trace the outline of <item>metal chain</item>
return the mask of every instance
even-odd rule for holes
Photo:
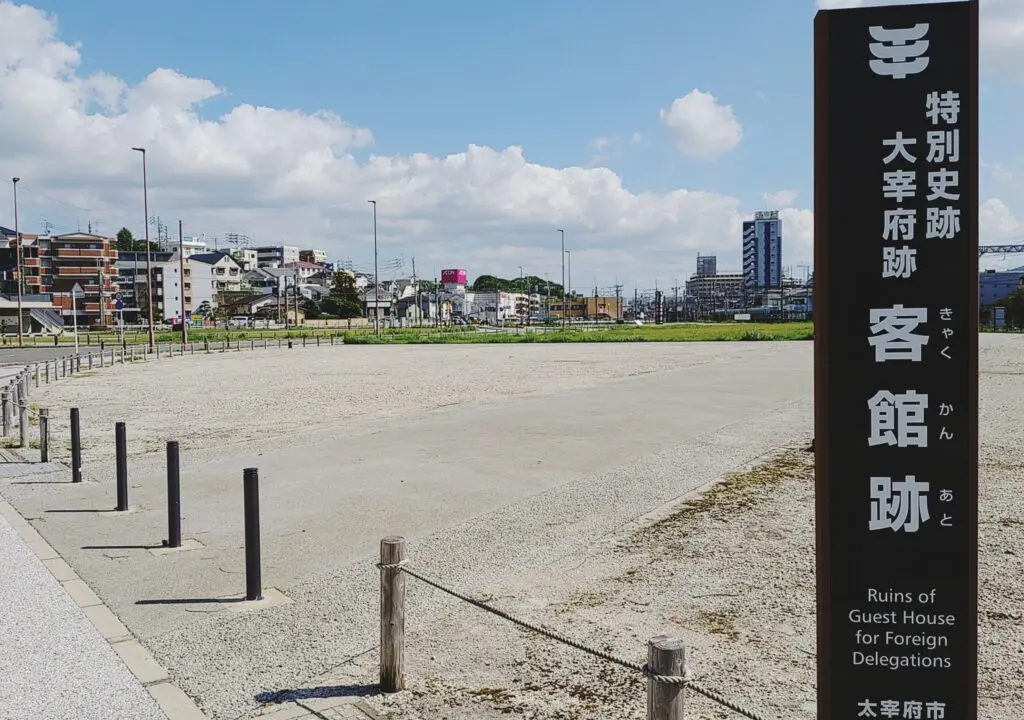
[[[566,636],[534,624],[447,587],[410,569],[404,560],[394,564],[377,563],[376,566],[381,569],[399,570],[436,589],[494,615],[546,637],[606,661],[640,673],[656,682],[688,688],[707,698],[752,720],[766,720],[766,718],[731,701],[714,691],[707,689],[691,680],[686,669],[683,676],[661,675],[651,670],[649,666],[633,662],[613,654],[587,646]]]

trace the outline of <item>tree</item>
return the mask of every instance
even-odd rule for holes
[[[346,272],[337,272],[334,276],[334,280],[330,295],[320,303],[321,311],[339,318],[346,319],[363,316],[363,305],[356,287],[354,276]]]
[[[1005,320],[1008,326],[1020,328],[1024,326],[1024,287],[1011,293],[1002,300],[994,305],[1003,305],[1006,309],[1005,314]]]
[[[311,299],[306,299],[303,304],[303,308],[306,319],[318,319],[322,314],[322,310],[319,303]]]
[[[419,289],[421,293],[430,293],[435,292],[439,289],[439,285],[436,281],[430,280],[422,280],[422,279],[418,281]]]
[[[131,231],[127,227],[123,227],[117,232],[115,246],[117,250],[129,251],[135,249],[136,242]]]
[[[131,251],[142,252],[147,250],[147,241],[135,239],[131,231],[127,227],[122,227],[118,232],[116,236],[115,249],[122,251]],[[160,249],[158,244],[151,241],[149,245],[150,250],[157,251]]]
[[[492,292],[496,290],[503,292],[534,292],[546,294],[550,285],[551,297],[558,297],[562,289],[561,285],[532,275],[521,278],[505,279],[491,275],[481,275],[475,279],[468,289],[475,292]]]

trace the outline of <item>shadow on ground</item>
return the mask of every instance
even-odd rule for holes
[[[278,704],[313,699],[319,699],[345,697],[365,697],[380,693],[378,684],[355,684],[351,685],[343,685],[321,686],[309,688],[289,689],[260,693],[253,698],[258,702],[265,704]]]

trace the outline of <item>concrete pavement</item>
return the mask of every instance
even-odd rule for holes
[[[39,538],[25,523],[13,527],[8,517],[18,518],[6,503],[0,502],[0,636],[4,639],[0,657],[0,717],[7,719],[64,720],[71,718],[78,720],[166,720],[166,716],[88,618],[69,592],[81,592],[77,585],[63,586],[55,574],[62,574],[62,563],[51,550],[52,559],[43,562],[36,553],[47,550],[38,538],[31,549],[23,537]]]

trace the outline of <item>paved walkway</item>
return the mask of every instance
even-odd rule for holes
[[[0,496],[0,636],[4,641],[0,664],[0,720],[110,720],[207,720],[194,703],[177,688],[148,652],[65,561],[12,506]],[[261,720],[387,720],[358,698],[332,696],[327,687],[323,692],[299,693],[258,709],[249,717]],[[38,457],[36,451],[0,450],[0,482],[20,482],[19,478],[64,476],[70,471],[57,463],[25,462],[21,453]]]
[[[21,535],[32,537],[34,532],[27,524],[17,524],[17,517],[6,503],[0,502],[0,629],[4,650],[0,655],[0,716],[5,719],[75,720],[165,720],[166,716],[90,621],[66,589]]]

